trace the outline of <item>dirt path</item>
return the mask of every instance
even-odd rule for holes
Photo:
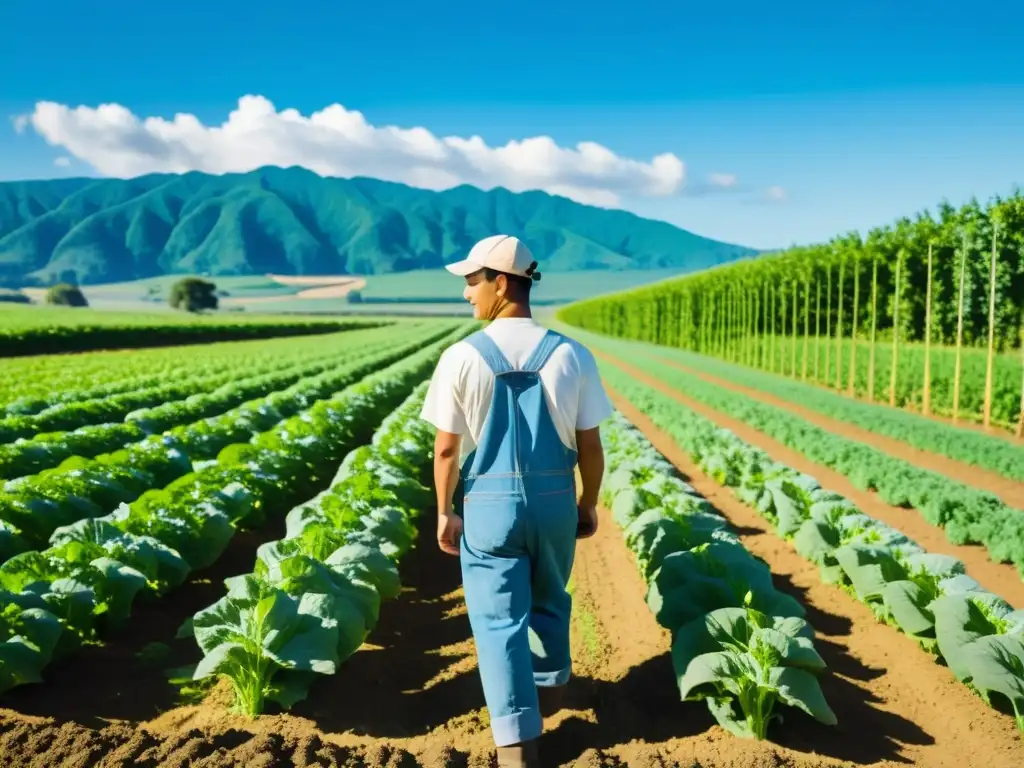
[[[656,355],[657,360],[706,381],[787,411],[813,424],[837,435],[863,443],[923,469],[947,476],[974,487],[998,495],[1006,505],[1024,510],[1024,483],[1007,478],[988,470],[944,456],[919,449],[900,441],[830,417],[777,396],[706,373],[672,360]]]
[[[835,587],[822,583],[815,567],[771,531],[767,523],[729,491],[704,476],[669,436],[655,427],[649,418],[615,393],[613,402],[730,522],[746,547],[769,564],[777,586],[800,600],[807,607],[807,618],[817,633],[816,646],[831,671],[822,677],[822,688],[840,723],[834,728],[824,728],[805,718],[791,717],[780,737],[787,747],[865,764],[908,763],[922,766],[1000,768],[1020,765],[1024,759],[1024,745],[1010,718],[993,711],[957,681],[945,668],[937,665],[907,637],[876,621],[869,609]]]
[[[894,507],[887,504],[874,492],[862,491],[843,475],[829,468],[811,461],[804,456],[743,422],[723,414],[684,395],[670,386],[640,369],[602,351],[595,351],[595,356],[616,365],[645,384],[675,399],[700,415],[734,432],[740,439],[767,452],[773,459],[814,477],[825,488],[841,494],[856,504],[864,513],[900,530],[929,552],[952,555],[963,562],[968,573],[987,589],[1001,596],[1014,607],[1024,608],[1024,582],[1012,565],[992,562],[982,546],[960,546],[949,543],[942,530],[928,523],[916,510]]]

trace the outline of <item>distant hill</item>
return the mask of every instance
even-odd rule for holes
[[[541,192],[514,193],[501,188],[488,191],[465,185],[438,193],[369,178],[324,178],[302,168],[267,167],[243,174],[155,174],[129,179],[67,179],[0,183],[0,286],[32,285],[70,278],[85,284],[122,281],[179,273],[222,275],[279,274],[381,274],[440,267],[463,256],[476,240],[498,232],[518,235],[536,252],[542,270],[700,269],[758,253],[752,249],[704,238],[673,226],[622,211],[597,208]]]

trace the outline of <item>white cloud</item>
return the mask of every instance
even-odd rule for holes
[[[780,186],[772,186],[765,190],[765,198],[772,202],[781,202],[787,200],[787,195],[784,189]]]
[[[223,124],[206,126],[192,114],[177,114],[171,121],[156,116],[141,119],[119,104],[71,107],[53,102],[38,102],[30,117],[32,127],[52,145],[60,147],[106,176],[127,177],[153,172],[181,172],[197,170],[213,173],[244,172],[265,165],[302,166],[326,176],[370,176],[437,190],[467,183],[486,189],[501,185],[514,191],[540,189],[591,204],[617,207],[621,197],[669,196],[682,191],[686,176],[684,163],[672,153],[659,154],[647,162],[623,157],[594,142],[580,142],[575,148],[561,147],[548,136],[536,136],[492,148],[480,137],[436,136],[424,127],[373,126],[359,113],[335,103],[306,117],[293,109],[278,110],[266,97],[244,96]]]
[[[61,168],[65,168],[70,167],[71,163],[71,159],[65,156],[61,156],[54,159],[54,165]]]
[[[30,124],[30,116],[26,115],[18,115],[13,118],[14,131],[19,134],[22,134]]]
[[[709,184],[716,187],[734,187],[737,183],[738,180],[736,174],[718,173],[711,173],[708,177]]]

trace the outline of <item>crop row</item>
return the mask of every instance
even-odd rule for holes
[[[838,420],[844,421],[872,432],[899,440],[917,448],[990,470],[1011,479],[1024,481],[1024,447],[994,436],[963,429],[909,412],[853,399],[815,386],[769,374],[740,365],[693,353],[647,344],[633,345],[642,347],[647,352],[680,362],[696,370],[716,376],[737,384],[757,389]]]
[[[225,578],[226,595],[198,612],[183,626],[178,637],[193,636],[204,656],[192,671],[192,680],[221,677],[231,681],[235,708],[250,717],[261,713],[268,699],[288,708],[304,697],[317,674],[332,675],[343,661],[356,652],[378,621],[382,602],[398,596],[401,586],[397,564],[416,539],[414,520],[431,501],[427,483],[430,468],[433,430],[418,417],[428,381],[415,388],[405,403],[383,421],[370,444],[354,449],[345,458],[329,489],[288,513],[286,537],[260,546],[252,573]]]
[[[822,581],[839,586],[872,609],[877,618],[910,636],[925,650],[944,660],[957,678],[977,692],[988,704],[1001,706],[1008,699],[1020,729],[1024,730],[1024,611],[1015,611],[1003,598],[985,590],[966,574],[964,564],[954,557],[928,553],[901,532],[866,515],[844,496],[824,489],[812,477],[785,466],[666,395],[640,383],[610,364],[602,373],[617,390],[675,440],[708,477],[728,488],[770,522],[778,536],[790,542],[801,555],[819,566]]]
[[[173,380],[190,379],[210,379],[274,362],[283,367],[311,359],[338,339],[351,335],[365,335],[371,328],[308,337],[220,343],[139,350],[128,353],[112,350],[73,355],[57,355],[5,360],[2,364],[5,375],[0,385],[0,416],[31,416],[60,405],[108,398],[164,385]]]
[[[0,357],[8,357],[76,352],[110,348],[131,348],[321,334],[383,324],[379,319],[293,319],[266,317],[240,317],[234,318],[165,314],[134,315],[127,313],[103,313],[80,308],[58,310],[7,306],[0,309]]]
[[[190,378],[165,392],[174,394],[175,400],[150,395],[147,390],[109,399],[62,406],[70,420],[72,410],[89,421],[111,417],[125,420],[79,427],[65,432],[48,432],[0,446],[0,478],[15,478],[56,466],[71,456],[92,457],[177,426],[216,415],[253,398],[263,396],[334,368],[342,355],[349,361],[377,352],[394,344],[401,338],[389,328],[333,337],[331,343],[323,344],[320,352],[286,366],[272,364],[235,370],[222,384],[208,389],[209,380]],[[129,409],[142,403],[148,406]]]
[[[451,325],[441,325],[416,337],[400,339],[404,343],[378,344],[366,353],[313,377],[299,380],[290,387],[244,403],[220,415],[180,426],[107,454],[90,459],[74,456],[55,468],[7,482],[0,494],[0,559],[42,545],[55,529],[85,518],[95,518],[125,502],[132,502],[151,489],[160,488],[190,473],[201,461],[214,459],[229,444],[241,442],[386,365],[399,361],[450,332]],[[184,413],[191,413],[189,402],[175,404]]]
[[[313,405],[244,442],[234,442],[221,450],[215,461],[179,478],[162,490],[152,490],[103,517],[84,519],[54,531],[47,550],[20,553],[0,567],[0,691],[28,682],[38,682],[46,665],[127,620],[136,597],[154,598],[181,584],[190,572],[207,567],[220,557],[238,527],[262,526],[268,516],[281,514],[327,481],[346,452],[368,440],[385,415],[399,405],[432,368],[444,347],[467,332],[464,326],[419,351],[405,354],[400,360],[335,394],[325,393]]]
[[[875,490],[886,504],[918,510],[929,523],[944,530],[949,541],[955,544],[983,544],[994,562],[1013,563],[1024,576],[1024,512],[1008,506],[993,494],[975,489],[947,477],[920,468],[864,444],[824,430],[789,412],[689,375],[667,364],[645,359],[644,369],[669,386],[722,413],[744,422],[802,454],[812,461],[835,470],[846,477],[861,490]],[[621,352],[627,360],[628,348],[620,342],[599,340],[597,346]]]
[[[608,469],[601,493],[624,537],[648,586],[646,601],[660,624],[671,632],[673,663],[681,700],[704,701],[720,725],[738,736],[764,739],[780,704],[798,708],[826,725],[838,722],[819,686],[818,677],[827,667],[814,647],[814,631],[804,618],[804,607],[791,596],[776,590],[768,566],[746,550],[709,503],[679,477],[677,471],[618,411],[604,428]]]
[[[33,414],[13,414],[0,419],[0,444],[27,438],[46,432],[72,430],[83,426],[120,421],[138,410],[186,398],[191,395],[210,391],[239,378],[239,371],[256,374],[267,374],[316,361],[329,362],[330,352],[344,351],[349,344],[389,338],[394,335],[393,329],[385,328],[323,337],[321,345],[309,349],[299,359],[281,362],[276,355],[263,355],[257,360],[228,360],[234,364],[225,370],[218,362],[216,372],[191,371],[155,385],[89,399],[58,402]]]

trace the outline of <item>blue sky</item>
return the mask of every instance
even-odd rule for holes
[[[764,248],[820,240],[850,229],[864,230],[939,203],[1009,194],[1024,178],[1024,19],[1017,4],[1000,0],[971,7],[907,0],[892,4],[867,0],[839,5],[753,2],[660,4],[639,0],[599,7],[595,0],[490,4],[461,0],[431,4],[400,2],[182,0],[167,4],[106,0],[85,6],[65,0],[6,0],[1,4],[0,113],[13,119],[0,122],[0,180],[99,174],[66,147],[52,146],[32,128],[16,133],[13,116],[31,113],[40,99],[72,107],[119,103],[141,118],[191,113],[208,126],[221,124],[247,93],[308,115],[336,102],[362,113],[372,125],[422,126],[436,136],[481,136],[490,147],[543,134],[569,149],[581,141],[597,142],[621,157],[646,163],[660,153],[672,153],[685,163],[688,185],[681,194],[660,197],[622,192],[620,206],[713,237]],[[700,185],[710,173],[736,175],[740,189],[701,192]],[[785,191],[785,200],[765,201],[762,193],[773,186]]]

